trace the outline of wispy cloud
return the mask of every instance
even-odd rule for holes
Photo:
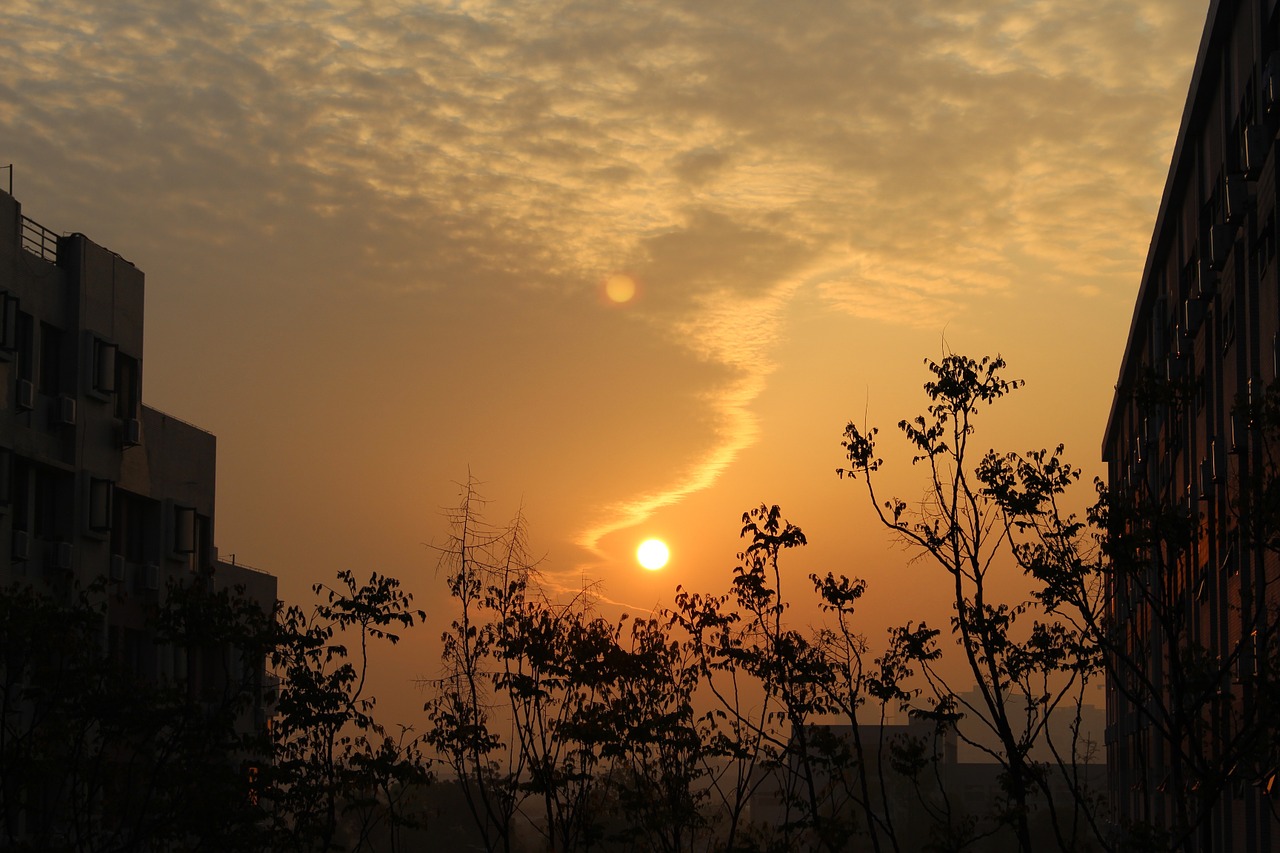
[[[771,375],[790,300],[800,287],[814,286],[832,308],[869,322],[937,326],[964,312],[971,298],[1026,287],[1068,288],[1084,296],[1126,286],[1143,252],[1152,185],[1162,176],[1186,81],[1160,67],[1198,27],[1203,9],[1151,0],[1048,2],[729,2],[602,4],[563,0],[370,3],[353,0],[96,3],[88,0],[13,0],[0,26],[0,129],[14,161],[35,164],[40,196],[82,187],[81,209],[134,222],[138,252],[175,240],[211,248],[254,244],[265,275],[304,283],[312,299],[355,288],[479,297],[514,290],[574,301],[618,270],[637,275],[645,297],[628,310],[691,360],[720,368],[722,378],[696,389],[713,436],[697,457],[663,483],[613,500],[575,538],[585,548],[708,485],[758,436],[752,406]],[[1019,278],[1031,261],[1039,266],[1036,282]]]

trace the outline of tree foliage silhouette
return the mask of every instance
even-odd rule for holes
[[[977,453],[970,447],[979,412],[1021,387],[1022,382],[1005,378],[1003,358],[974,359],[950,353],[939,362],[925,361],[932,378],[923,386],[929,402],[924,414],[897,424],[925,475],[923,496],[915,502],[883,497],[876,489],[883,461],[877,454],[877,430],[848,423],[843,443],[849,466],[836,469],[839,476],[861,481],[879,522],[949,578],[953,611],[950,628],[977,688],[977,701],[970,702],[950,683],[937,665],[939,632],[922,624],[900,637],[927,681],[929,706],[918,711],[946,721],[969,717],[992,735],[994,747],[961,732],[961,736],[1001,765],[1005,798],[1003,814],[1025,852],[1032,849],[1030,795],[1037,790],[1044,794],[1059,844],[1066,850],[1076,847],[1080,820],[1091,822],[1094,836],[1103,837],[1074,769],[1081,761],[1080,744],[1073,741],[1055,764],[1077,795],[1070,815],[1060,815],[1046,776],[1053,769],[1031,756],[1036,744],[1051,743],[1050,719],[1055,712],[1076,710],[1085,683],[1100,674],[1101,659],[1073,613],[1075,603],[1057,595],[1059,563],[1034,559],[1044,549],[1067,548],[1073,554],[1083,529],[1080,521],[1060,509],[1059,501],[1080,472],[1061,459],[1062,449],[1019,454]],[[1018,564],[1035,586],[1031,601],[996,601],[990,579]],[[1096,573],[1079,576],[1085,594],[1097,596],[1098,579]]]
[[[270,761],[264,769],[262,798],[273,816],[276,848],[301,850],[363,849],[376,825],[384,820],[393,826],[406,817],[397,812],[398,795],[411,785],[428,779],[418,737],[392,737],[374,715],[375,699],[366,692],[371,641],[399,642],[400,633],[425,618],[425,612],[412,608],[412,596],[402,590],[398,580],[374,572],[362,585],[350,571],[339,571],[336,586],[313,585],[318,600],[309,610],[295,605],[282,609],[270,657],[280,681],[270,739]],[[341,837],[343,828],[354,828],[354,837]]]

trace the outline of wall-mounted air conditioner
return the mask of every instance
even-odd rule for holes
[[[160,587],[160,565],[153,563],[145,564],[143,571],[143,589],[150,591],[158,591]]]
[[[123,555],[118,554],[114,554],[110,556],[109,571],[109,579],[112,581],[123,581],[125,573],[125,559]]]

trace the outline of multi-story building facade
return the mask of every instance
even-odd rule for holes
[[[1267,461],[1268,437],[1253,413],[1277,377],[1280,352],[1280,288],[1276,263],[1278,170],[1276,136],[1280,126],[1280,17],[1277,0],[1212,0],[1146,262],[1103,446],[1111,484],[1120,496],[1112,521],[1146,537],[1134,565],[1121,567],[1109,578],[1109,608],[1116,636],[1108,694],[1107,749],[1113,804],[1120,825],[1142,823],[1185,836],[1189,849],[1259,851],[1280,849],[1276,776],[1267,720],[1258,719],[1269,677],[1267,657],[1274,652],[1280,569],[1257,499],[1261,485],[1276,474]],[[1181,536],[1154,521],[1160,515],[1186,526]]]
[[[0,507],[0,584],[19,581],[54,591],[104,578],[115,583],[105,630],[113,654],[141,670],[160,675],[172,672],[173,662],[156,658],[157,652],[139,636],[142,611],[162,593],[168,581],[200,573],[211,575],[216,586],[245,586],[249,595],[269,608],[275,603],[275,577],[218,560],[214,539],[216,438],[210,433],[143,404],[144,275],[133,264],[77,233],[62,237],[23,215],[17,200],[0,191]]]
[[[264,729],[263,660],[249,660],[223,639],[181,648],[156,642],[151,619],[174,582],[214,591],[237,588],[269,614],[276,603],[276,578],[270,574],[220,561],[214,543],[216,442],[213,435],[144,404],[144,274],[130,263],[80,234],[60,236],[25,216],[14,198],[0,190],[0,589],[30,588],[61,602],[89,592],[92,605],[102,609],[102,651],[118,670],[146,684],[184,685],[194,701],[208,703],[231,688],[227,679],[246,677],[258,681],[251,707],[240,707],[239,729]],[[8,724],[24,719],[20,709],[2,721]]]

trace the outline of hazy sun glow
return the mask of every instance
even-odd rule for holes
[[[665,566],[669,558],[669,550],[666,544],[656,539],[650,539],[643,542],[637,550],[636,555],[641,566],[649,570],[658,570]]]
[[[636,290],[635,281],[629,275],[618,274],[610,277],[604,286],[609,299],[616,303],[626,303],[634,297]]]

